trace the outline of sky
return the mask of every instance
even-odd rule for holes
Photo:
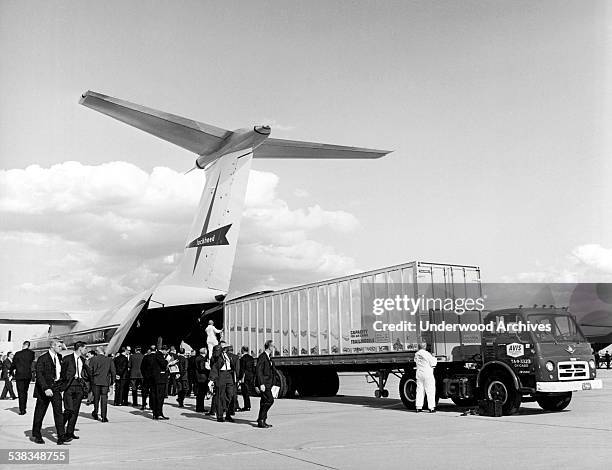
[[[183,173],[193,166],[194,155],[77,104],[82,92],[91,90],[229,129],[270,123],[273,137],[393,150],[386,158],[370,161],[254,160],[232,282],[233,294],[284,287],[415,260],[481,266],[483,281],[612,282],[612,200],[610,40],[610,6],[603,1],[345,1],[173,2],[151,1],[2,1],[0,8],[0,218],[0,309],[104,310],[151,286],[177,264],[204,183],[201,172]]]

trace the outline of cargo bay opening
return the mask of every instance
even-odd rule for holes
[[[122,343],[123,346],[141,346],[145,352],[150,345],[160,346],[162,344],[179,348],[181,342],[185,342],[192,348],[196,350],[206,345],[206,337],[205,328],[211,318],[217,327],[222,324],[222,305],[218,304],[197,304],[143,309],[135,320]]]

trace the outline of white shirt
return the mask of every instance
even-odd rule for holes
[[[49,353],[55,365],[56,373],[55,381],[56,379],[56,381],[60,380],[61,370],[61,359],[55,351],[49,349]]]
[[[427,351],[424,349],[420,349],[415,355],[415,361],[417,368],[417,372],[433,373],[433,367],[435,367],[437,363],[437,359]]]
[[[220,370],[227,371],[231,370],[231,363],[229,358],[225,352],[223,354],[224,361],[224,365],[223,365]]]
[[[75,378],[82,378],[82,362],[79,355],[78,357],[76,353],[74,353],[76,368]]]

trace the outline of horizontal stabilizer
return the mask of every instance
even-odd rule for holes
[[[361,148],[319,143],[268,138],[258,147],[254,151],[254,158],[277,158],[300,159],[373,159],[380,158],[392,151],[386,150],[380,150]]]
[[[14,311],[0,311],[0,324],[45,324],[49,325],[58,324],[68,324],[77,323],[76,319],[72,318],[69,314],[64,312],[46,311],[16,312]]]
[[[224,139],[232,133],[224,129],[171,114],[159,111],[122,100],[114,98],[90,91],[86,91],[79,100],[80,104],[100,112],[164,140],[172,143],[199,155],[210,154],[219,148]]]

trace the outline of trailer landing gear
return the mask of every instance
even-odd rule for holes
[[[392,374],[399,378],[401,377],[396,371],[384,369],[374,372],[368,372],[366,379],[367,383],[374,383],[379,388],[374,392],[375,398],[387,398],[389,395],[389,391],[385,389],[386,383],[390,374]]]

